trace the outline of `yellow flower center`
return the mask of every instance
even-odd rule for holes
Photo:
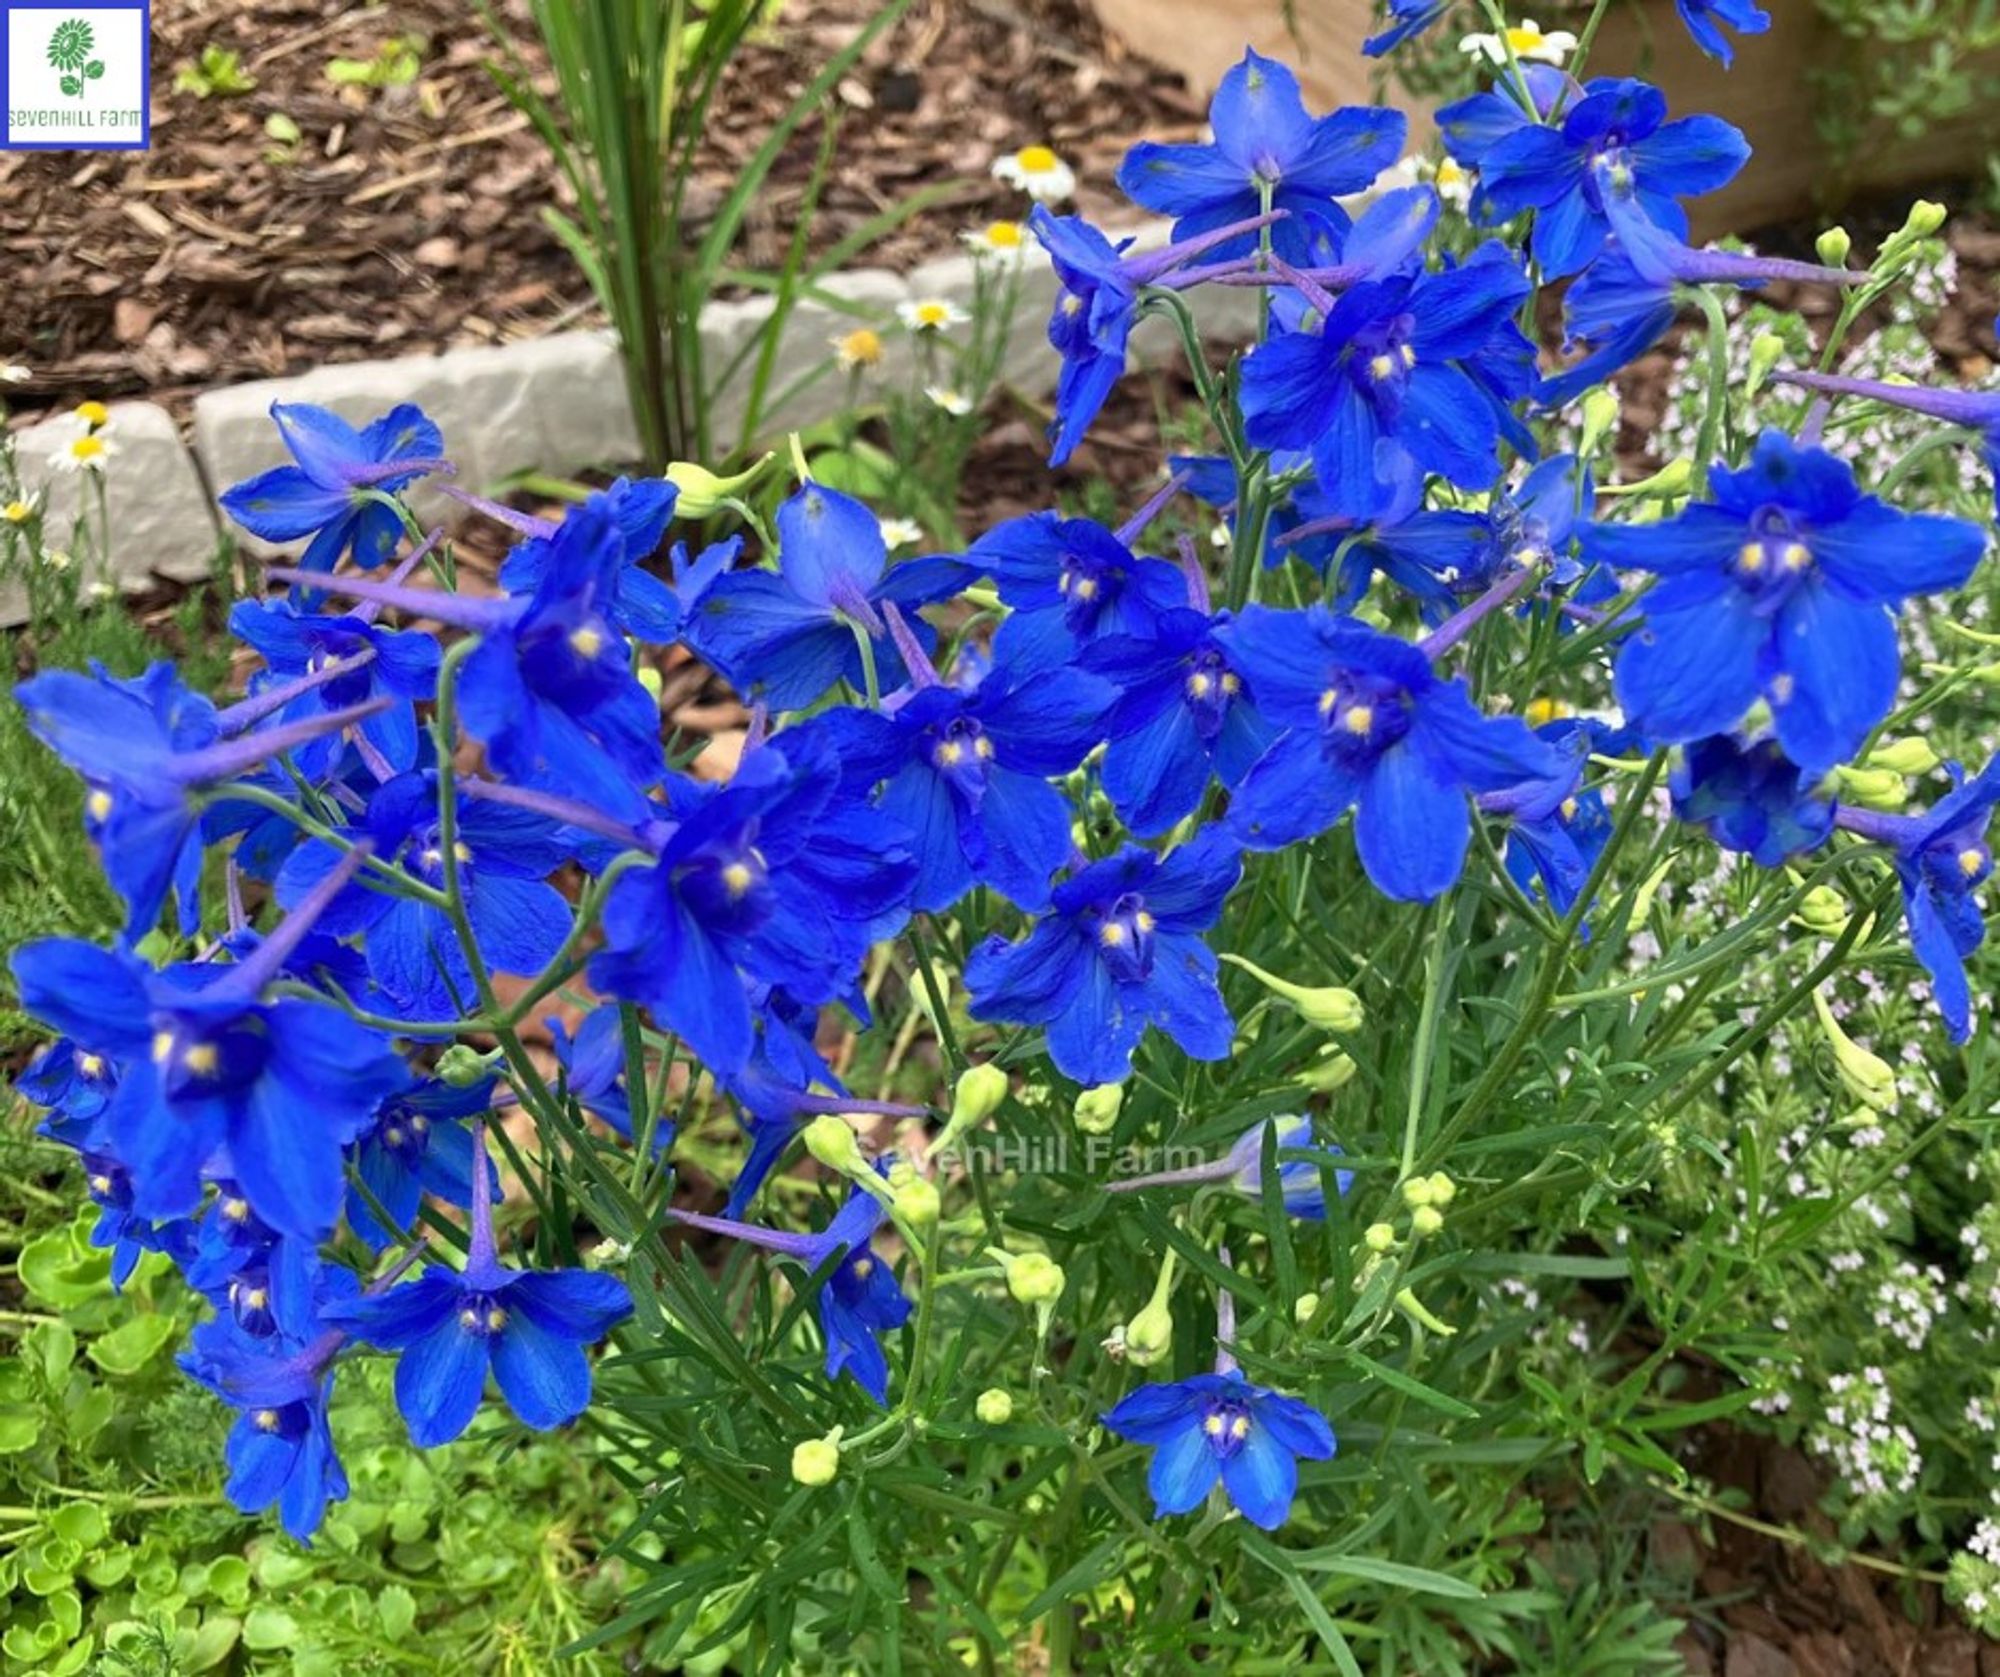
[[[73,440],[70,446],[70,455],[80,461],[88,461],[105,457],[106,447],[102,439],[94,435],[87,435]]]
[[[837,348],[843,360],[852,365],[873,365],[880,361],[882,354],[882,343],[878,334],[871,329],[859,328],[838,339]]]
[[[1002,249],[1019,248],[1025,240],[1020,223],[1002,220],[991,223],[985,231],[985,242],[992,247]]]
[[[1959,853],[1957,860],[1962,873],[1969,878],[1977,874],[1984,864],[1985,858],[1978,848],[1967,848]]]
[[[595,660],[603,650],[604,638],[600,630],[590,626],[586,626],[573,631],[568,638],[568,643],[578,656],[587,660]]]
[[[4,516],[10,522],[17,524],[26,522],[32,515],[33,508],[28,502],[16,500],[8,503],[4,509]]]
[[[1358,736],[1366,736],[1372,727],[1373,715],[1372,707],[1367,705],[1354,705],[1349,708],[1342,720],[1342,725],[1350,732]]]
[[[727,894],[733,899],[740,898],[748,892],[754,880],[754,872],[746,862],[738,861],[727,864],[722,870],[722,880]]]
[[[96,789],[89,794],[86,802],[88,812],[92,819],[101,823],[109,818],[113,805],[112,797],[108,791],[101,789]]]
[[[74,413],[93,428],[102,426],[108,422],[110,416],[106,405],[96,400],[87,400],[77,406]]]
[[[1031,174],[1050,173],[1058,167],[1059,161],[1052,149],[1040,145],[1031,145],[1020,150],[1016,155],[1016,161],[1023,171]]]
[[[276,1410],[266,1408],[255,1411],[253,1417],[254,1424],[261,1430],[272,1433],[279,1429],[280,1419]]]
[[[1524,56],[1543,46],[1546,38],[1538,26],[1512,26],[1506,30],[1506,42],[1516,56]]]

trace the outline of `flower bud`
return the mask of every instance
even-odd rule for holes
[[[1295,1300],[1293,1310],[1295,1325],[1304,1326],[1311,1322],[1317,1314],[1320,1304],[1320,1297],[1313,1292],[1302,1295]]]
[[[994,1387],[981,1392],[975,1402],[975,1412],[979,1420],[987,1425],[998,1426],[1006,1424],[1013,1416],[1013,1400],[1010,1394],[1002,1388]]]
[[[1350,990],[1334,986],[1314,987],[1302,986],[1277,977],[1240,956],[1227,953],[1220,958],[1249,973],[1273,993],[1286,1000],[1305,1021],[1319,1029],[1348,1035],[1359,1028],[1365,1016],[1360,999]]]
[[[501,1051],[481,1053],[464,1044],[455,1043],[445,1049],[436,1064],[435,1073],[439,1080],[451,1088],[468,1089],[492,1077],[503,1058]]]
[[[1082,1090],[1077,1097],[1074,1108],[1074,1118],[1077,1128],[1085,1134],[1094,1135],[1108,1134],[1116,1125],[1122,1105],[1123,1084],[1104,1084]]]
[[[1748,358],[1748,372],[1743,394],[1746,399],[1754,396],[1786,353],[1787,346],[1783,338],[1772,332],[1762,332],[1752,340]]]
[[[844,1118],[830,1113],[815,1117],[802,1131],[802,1138],[810,1154],[826,1167],[844,1175],[867,1172],[867,1165],[854,1132]]]
[[[676,462],[669,465],[664,475],[676,487],[678,494],[674,509],[676,517],[698,521],[712,516],[728,499],[738,497],[756,482],[775,455],[767,453],[743,472],[724,478],[692,462]]]
[[[1395,1247],[1397,1239],[1394,1227],[1385,1221],[1372,1224],[1364,1231],[1363,1242],[1369,1250],[1377,1254],[1385,1254]]]
[[[1455,1182],[1443,1171],[1435,1172],[1427,1179],[1431,1195],[1431,1204],[1441,1208],[1448,1205],[1456,1197],[1457,1189]]]
[[[1816,252],[1821,263],[1828,267],[1844,267],[1851,252],[1852,240],[1846,229],[1836,226],[1823,232],[1816,241]]]
[[[991,1062],[966,1068],[957,1079],[949,1124],[958,1129],[970,1128],[993,1116],[1005,1099],[1010,1086],[1006,1072]]]
[[[1444,1223],[1443,1214],[1433,1206],[1426,1203],[1412,1211],[1411,1226],[1413,1234],[1419,1237],[1435,1236],[1442,1228]]]
[[[1928,238],[1936,234],[1944,225],[1949,213],[1945,205],[1932,201],[1919,199],[1912,206],[1902,232],[1910,238]]]
[[[940,1195],[935,1185],[905,1162],[893,1167],[889,1179],[891,1213],[896,1219],[918,1230],[927,1230],[937,1223],[941,1210]]]
[[[1868,753],[1864,763],[1868,768],[1887,770],[1902,776],[1921,776],[1932,772],[1941,765],[1941,760],[1929,742],[1917,735],[1880,743]]]
[[[1622,405],[1615,393],[1601,386],[1591,390],[1583,399],[1581,406],[1582,427],[1577,451],[1580,456],[1587,457],[1593,454],[1606,437],[1615,436],[1621,419]]]
[[[1820,885],[1812,888],[1806,893],[1796,917],[1799,924],[1810,931],[1828,938],[1838,937],[1845,928],[1851,916],[1848,902],[1837,889],[1827,885]]]
[[[1908,789],[1903,776],[1891,770],[1841,765],[1833,771],[1841,799],[1871,809],[1894,812],[1904,806],[1908,799]]]
[[[1678,497],[1686,493],[1692,485],[1694,468],[1690,459],[1675,459],[1650,477],[1627,487],[1626,493],[1653,498],[1666,499]]]
[[[663,691],[663,679],[659,671],[650,665],[642,665],[636,674],[639,683],[656,705],[660,702]]]
[[[1449,1337],[1456,1334],[1457,1329],[1438,1318],[1419,1300],[1413,1290],[1405,1288],[1395,1296],[1394,1303],[1409,1319],[1425,1329],[1442,1337]]]
[[[1332,1044],[1321,1049],[1312,1064],[1294,1076],[1293,1083],[1312,1092],[1329,1093],[1342,1087],[1352,1079],[1358,1068],[1353,1059]]]
[[[1124,1336],[1124,1349],[1127,1360],[1140,1367],[1149,1367],[1163,1359],[1172,1347],[1173,1323],[1171,1311],[1166,1301],[1157,1297],[1126,1324]]]
[[[987,1253],[1004,1267],[1009,1292],[1019,1302],[1026,1305],[1053,1305],[1060,1297],[1067,1282],[1062,1268],[1043,1253],[1011,1254],[1000,1248],[987,1248]]]
[[[791,1461],[791,1477],[801,1485],[816,1488],[830,1484],[837,1476],[840,1462],[839,1439],[841,1429],[837,1427],[825,1437],[805,1439],[794,1446]]]
[[[1852,1040],[1835,1019],[1823,995],[1817,989],[1813,994],[1814,1007],[1824,1034],[1833,1052],[1837,1072],[1842,1082],[1856,1098],[1880,1112],[1893,1111],[1898,1100],[1895,1071],[1887,1062]]]
[[[1401,1193],[1404,1203],[1413,1209],[1430,1205],[1434,1197],[1430,1181],[1426,1178],[1414,1177],[1402,1182]]]

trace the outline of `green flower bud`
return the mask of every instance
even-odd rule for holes
[[[1327,1093],[1341,1088],[1353,1078],[1358,1068],[1354,1060],[1335,1046],[1329,1045],[1320,1050],[1314,1061],[1304,1070],[1294,1075],[1293,1082],[1309,1091]]]
[[[867,1172],[867,1165],[854,1132],[845,1119],[835,1114],[821,1114],[805,1126],[802,1136],[809,1153],[824,1166],[845,1175]]]
[[[1105,1084],[1081,1090],[1074,1105],[1074,1120],[1079,1130],[1088,1135],[1107,1135],[1116,1125],[1122,1106],[1123,1084]]]
[[[1786,342],[1775,333],[1763,332],[1754,338],[1750,347],[1747,378],[1744,391],[1745,398],[1753,397],[1786,353]]]
[[[659,671],[650,665],[642,665],[636,674],[640,684],[657,705],[660,701],[663,691],[663,679]]]
[[[1905,236],[1913,239],[1928,238],[1935,234],[1944,226],[1949,214],[1947,207],[1937,202],[1919,199],[1913,204],[1902,231]]]
[[[1405,1288],[1395,1296],[1394,1303],[1407,1317],[1421,1327],[1442,1337],[1454,1336],[1457,1330],[1437,1317],[1423,1305],[1411,1289]]]
[[[1908,789],[1903,776],[1891,770],[1840,765],[1833,772],[1842,799],[1872,809],[1892,812],[1903,807],[1908,799]]]
[[[1308,1293],[1302,1295],[1295,1300],[1293,1310],[1295,1325],[1304,1326],[1311,1322],[1318,1313],[1320,1302],[1318,1294]]]
[[[805,1439],[794,1446],[791,1461],[791,1477],[799,1484],[815,1488],[830,1484],[837,1476],[840,1463],[839,1438],[841,1429],[837,1427],[825,1437]]]
[[[1599,387],[1587,393],[1581,404],[1582,427],[1577,452],[1584,456],[1592,455],[1606,438],[1615,436],[1622,417],[1622,406],[1618,396],[1607,388]]]
[[[1868,753],[1864,763],[1868,768],[1886,770],[1902,776],[1914,777],[1930,773],[1941,766],[1941,760],[1929,743],[1919,736],[1906,736],[1900,739],[1881,743]]]
[[[981,1392],[975,1402],[975,1412],[980,1422],[994,1426],[1004,1425],[1012,1418],[1014,1405],[1011,1395],[1002,1388],[994,1387]]]
[[[1173,1324],[1170,1305],[1177,1264],[1176,1256],[1170,1249],[1163,1261],[1154,1290],[1146,1306],[1126,1325],[1122,1336],[1125,1357],[1139,1367],[1148,1367],[1161,1360],[1172,1346]]]
[[[937,1223],[941,1210],[941,1204],[938,1188],[905,1161],[893,1167],[889,1178],[890,1208],[895,1218],[917,1230],[927,1230]]]
[[[1457,1189],[1455,1182],[1443,1171],[1433,1172],[1428,1179],[1431,1195],[1431,1203],[1441,1208],[1448,1205],[1456,1197]]]
[[[1817,989],[1813,994],[1813,1003],[1824,1035],[1833,1051],[1837,1072],[1842,1082],[1854,1096],[1878,1112],[1890,1112],[1896,1107],[1898,1096],[1895,1072],[1887,1062],[1853,1041],[1835,1019],[1823,995]]]
[[[504,1056],[500,1050],[481,1053],[464,1044],[455,1043],[445,1049],[436,1064],[435,1073],[439,1080],[451,1087],[461,1089],[471,1088],[492,1076],[502,1063]]]
[[[729,499],[739,497],[761,477],[774,455],[768,453],[743,472],[724,478],[692,462],[675,462],[668,466],[665,476],[679,490],[674,511],[677,518],[698,520],[710,517]]]
[[[949,1122],[953,1127],[968,1128],[983,1122],[997,1111],[1007,1095],[1010,1085],[1007,1073],[995,1064],[986,1063],[969,1067],[961,1073],[955,1085],[954,1100]]]
[[[1838,890],[1828,885],[1818,885],[1808,891],[1796,916],[1798,923],[1811,932],[1829,938],[1838,937],[1851,918],[1849,904]]]
[[[1277,977],[1244,958],[1233,954],[1224,954],[1219,958],[1249,973],[1273,993],[1285,999],[1306,1022],[1320,1029],[1347,1035],[1359,1029],[1365,1017],[1361,1002],[1353,991],[1340,987],[1306,987]]]
[[[1836,226],[1823,232],[1816,241],[1816,252],[1821,263],[1827,267],[1845,267],[1852,248],[1851,236],[1844,228]]]
[[[1443,1214],[1431,1204],[1418,1206],[1412,1213],[1411,1226],[1413,1234],[1419,1237],[1435,1236],[1442,1228],[1444,1223]]]
[[[987,1248],[987,1253],[1003,1266],[1010,1294],[1020,1303],[1031,1306],[1052,1305],[1061,1297],[1067,1278],[1061,1267],[1045,1255],[1038,1253],[1013,1254],[999,1248]]]
[[[1394,1248],[1397,1242],[1395,1227],[1386,1222],[1375,1222],[1364,1231],[1363,1242],[1369,1250],[1377,1254],[1385,1254]]]
[[[1401,1186],[1401,1193],[1404,1203],[1411,1208],[1425,1207],[1431,1204],[1434,1197],[1430,1181],[1426,1178],[1416,1177],[1404,1181]]]

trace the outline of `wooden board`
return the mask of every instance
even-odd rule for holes
[[[1835,62],[1850,46],[1825,24],[1811,0],[1764,0],[1773,17],[1772,32],[1743,42],[1730,72],[1700,54],[1669,0],[1632,0],[1608,14],[1591,58],[1592,73],[1640,75],[1664,88],[1674,115],[1711,111],[1744,130],[1756,152],[1739,181],[1697,206],[1696,233],[1703,238],[1807,214],[1826,193],[1825,165],[1814,122],[1813,66]],[[1294,65],[1315,111],[1387,97],[1421,116],[1412,142],[1429,141],[1428,106],[1392,86],[1382,94],[1382,66],[1359,53],[1378,16],[1373,0],[1295,0],[1296,39],[1286,26],[1281,0],[1092,0],[1104,24],[1139,51],[1179,72],[1204,96],[1248,46]],[[1934,129],[1918,143],[1875,148],[1860,164],[1858,186],[1876,189],[1976,172],[2000,139],[2000,113],[1988,111]],[[1517,7],[1547,28],[1581,26],[1576,13],[1559,0]]]

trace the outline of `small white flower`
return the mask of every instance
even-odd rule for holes
[[[1039,203],[1060,203],[1074,196],[1076,184],[1074,171],[1047,146],[1031,145],[1011,155],[996,160],[990,170],[994,177],[1023,191]]]
[[[0,383],[17,384],[28,382],[33,376],[32,370],[25,365],[14,363],[0,364]]]
[[[72,556],[65,550],[50,550],[44,555],[43,562],[46,568],[55,572],[67,571],[74,562]]]
[[[936,332],[965,322],[970,316],[949,300],[938,298],[922,298],[897,303],[896,311],[904,326],[913,332]]]
[[[115,591],[112,584],[103,580],[96,580],[88,584],[84,590],[85,598],[95,601],[111,598]]]
[[[1500,34],[1472,34],[1461,40],[1460,50],[1468,55],[1483,56],[1493,64],[1504,66],[1511,56],[1518,62],[1538,62],[1560,66],[1578,44],[1578,37],[1567,31],[1544,31],[1531,18],[1508,28],[1503,38]]]
[[[0,518],[11,524],[20,525],[26,523],[36,514],[39,496],[29,495],[22,498],[12,499],[0,507]]]
[[[926,386],[925,394],[932,404],[945,413],[954,417],[962,417],[972,412],[973,404],[970,398],[956,389],[939,386]]]
[[[830,340],[835,350],[837,363],[843,371],[877,367],[883,358],[883,345],[880,335],[873,330],[864,327],[836,336]]]
[[[961,240],[976,256],[993,258],[1008,264],[1019,263],[1028,245],[1028,234],[1022,223],[1012,220],[996,220],[982,227],[963,231],[960,236]]]
[[[1440,200],[1462,214],[1467,211],[1476,181],[1475,176],[1453,159],[1448,157],[1439,161],[1432,180]]]
[[[919,544],[924,540],[923,526],[907,518],[895,517],[880,520],[880,528],[885,545],[891,550]]]
[[[92,426],[85,422],[55,456],[53,463],[57,470],[67,473],[104,473],[110,458],[118,452],[118,446],[112,437],[108,425]]]

